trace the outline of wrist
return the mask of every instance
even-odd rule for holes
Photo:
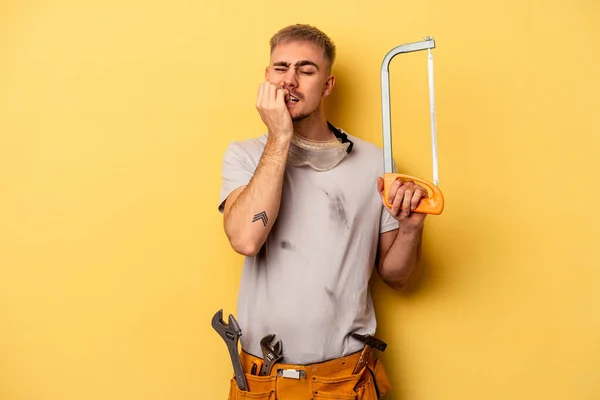
[[[293,132],[274,132],[269,131],[267,142],[273,145],[280,147],[288,147],[291,143]]]
[[[414,238],[418,238],[422,236],[424,226],[423,222],[417,225],[413,225],[405,224],[400,223],[400,227],[398,231],[398,235],[400,235],[407,239]]]
[[[291,143],[291,139],[287,139],[280,136],[276,136],[269,134],[265,148],[265,152],[274,156],[280,157],[287,158],[289,151]]]

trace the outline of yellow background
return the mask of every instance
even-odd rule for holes
[[[600,230],[597,187],[600,126],[598,121],[600,9],[596,1],[381,1],[307,1],[298,3],[215,1],[5,1],[0,4],[0,400],[78,400],[225,399],[232,370],[225,346],[209,324],[214,311],[234,312],[242,258],[229,249],[218,210],[221,157],[229,142],[265,132],[253,104],[268,58],[268,39],[279,27],[298,22],[316,24],[338,44],[337,87],[328,105],[330,121],[351,133],[381,145],[380,64],[391,48],[433,35],[441,186],[447,201],[443,215],[427,217],[423,265],[426,274],[415,292],[395,293],[376,278],[372,281],[381,337],[389,344],[383,356],[394,387],[391,400],[537,399],[591,400],[600,398]],[[391,67],[395,156],[403,172],[431,179],[426,52],[395,57]]]

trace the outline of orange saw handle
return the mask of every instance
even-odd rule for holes
[[[384,178],[384,202],[389,209],[393,206],[388,201],[391,185],[395,180],[399,179],[416,182],[421,184],[427,188],[429,193],[429,197],[423,198],[420,201],[416,209],[411,212],[414,212],[438,215],[442,213],[444,206],[444,200],[443,195],[439,188],[432,183],[428,181],[412,176],[394,173],[384,173],[383,180]]]

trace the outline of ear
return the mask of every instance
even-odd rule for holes
[[[265,70],[265,81],[268,77],[269,71],[269,67],[266,67]]]
[[[335,84],[335,77],[334,75],[330,75],[327,79],[325,83],[325,86],[323,90],[323,97],[326,97],[330,95],[334,88]]]

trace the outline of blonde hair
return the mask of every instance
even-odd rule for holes
[[[309,42],[317,46],[323,50],[325,57],[328,62],[328,68],[330,71],[335,61],[336,51],[335,45],[327,35],[315,27],[305,24],[294,24],[286,27],[277,32],[270,40],[270,48],[272,53],[276,46],[280,44],[296,41],[302,41]]]

